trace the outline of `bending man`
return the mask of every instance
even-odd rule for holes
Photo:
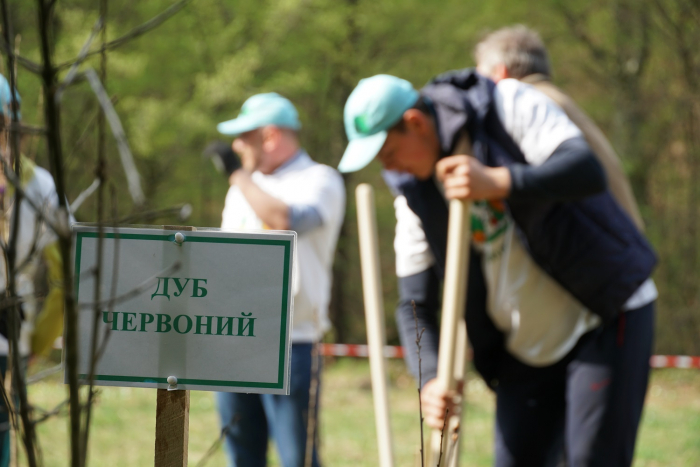
[[[565,442],[569,466],[630,465],[625,455],[631,431],[631,417],[646,389],[646,372],[650,352],[656,290],[649,277],[657,260],[649,245],[607,190],[604,171],[580,131],[560,108],[537,90],[514,79],[502,79],[497,85],[470,69],[438,76],[418,93],[409,82],[384,74],[360,81],[345,106],[345,126],[350,142],[340,165],[341,171],[359,170],[376,157],[386,170],[385,179],[396,196],[397,233],[395,243],[400,290],[397,318],[403,344],[412,349],[415,330],[410,303],[415,300],[420,327],[424,327],[422,399],[427,424],[440,430],[452,396],[437,384],[437,316],[440,280],[444,272],[447,229],[447,199],[473,199],[471,248],[466,319],[476,367],[497,396],[495,466],[547,465],[556,461]],[[416,374],[415,351],[405,353]]]

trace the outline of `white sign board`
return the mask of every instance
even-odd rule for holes
[[[289,394],[290,337],[292,317],[292,275],[296,241],[294,232],[234,233],[216,230],[184,231],[137,228],[104,229],[103,260],[98,322],[99,343],[108,335],[104,353],[96,366],[94,380],[97,385],[168,388],[167,377],[177,377],[177,389],[256,393]],[[79,304],[79,375],[84,384],[89,379],[94,316],[94,297],[98,234],[96,227],[74,226],[76,292]]]

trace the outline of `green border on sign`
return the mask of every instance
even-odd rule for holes
[[[192,379],[178,378],[178,384],[206,385],[214,386],[271,389],[284,389],[284,364],[286,352],[287,322],[287,315],[289,288],[289,277],[291,245],[291,240],[274,240],[187,236],[187,243],[221,243],[271,245],[284,246],[284,266],[282,300],[280,346],[278,379],[277,383]],[[158,384],[157,383],[167,384],[167,378],[109,375],[96,375],[93,380],[98,381],[124,382]],[[131,240],[142,240],[175,242],[175,234],[170,235],[114,233],[103,233],[103,238]],[[99,234],[95,232],[86,232],[78,231],[76,241],[75,265],[76,289],[76,300],[79,296],[80,274],[80,266],[83,238],[98,238]],[[79,378],[88,379],[88,374],[78,374]]]

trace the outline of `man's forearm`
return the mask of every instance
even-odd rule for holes
[[[599,193],[606,189],[606,180],[604,170],[584,139],[580,137],[570,139],[562,143],[554,152],[547,161],[538,166],[516,164],[509,166],[512,182],[511,198],[521,200],[570,201],[579,199]]]
[[[252,179],[249,173],[243,169],[239,169],[232,173],[229,179],[230,183],[237,186],[260,220],[273,230],[286,230],[290,229],[289,208],[287,204],[262,190]]]

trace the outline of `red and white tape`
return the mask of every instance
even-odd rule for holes
[[[666,355],[653,355],[650,360],[650,364],[652,368],[693,368],[700,369],[700,357],[696,356]]]
[[[653,368],[693,368],[700,369],[700,357],[696,356],[666,355],[653,355],[650,360],[650,366]],[[320,354],[324,356],[349,357],[368,357],[368,346],[355,344],[320,344],[319,347]],[[400,346],[385,346],[384,352],[384,356],[388,358],[403,358],[404,354],[404,349]]]
[[[363,357],[368,357],[368,345],[344,344],[319,344],[319,348],[320,354],[324,356]],[[384,351],[384,356],[388,358],[403,358],[404,354],[402,346],[385,346]]]

